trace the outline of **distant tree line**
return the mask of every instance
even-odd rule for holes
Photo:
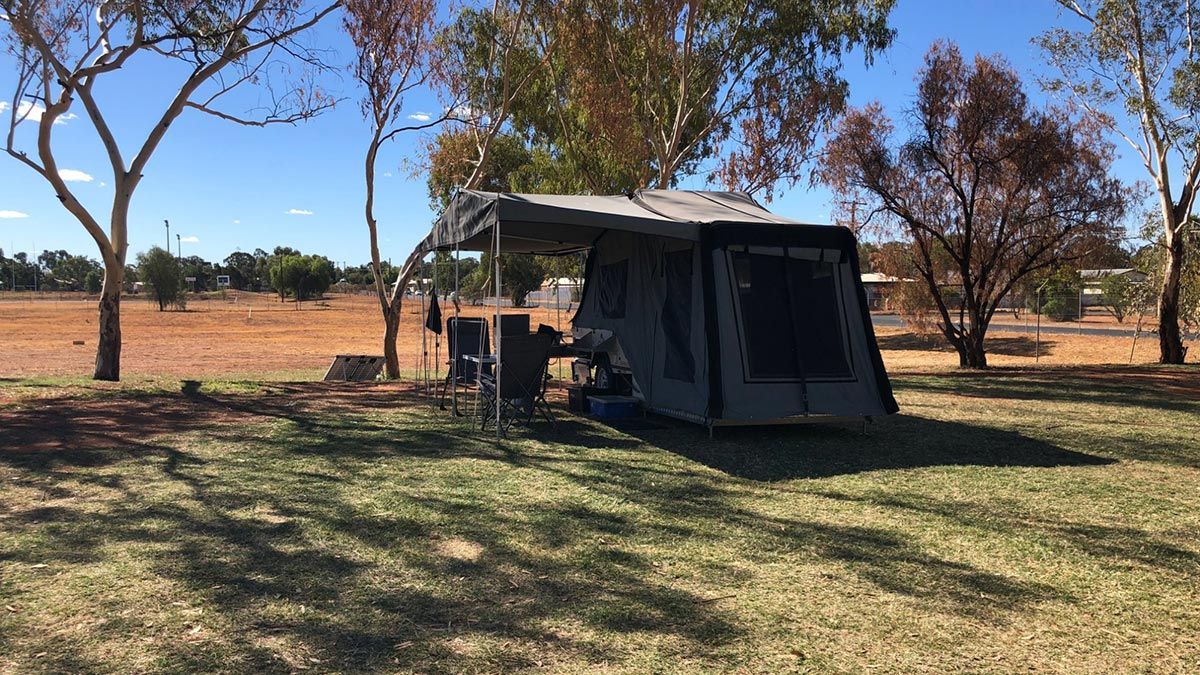
[[[124,276],[126,293],[141,287],[162,309],[186,306],[186,293],[219,291],[218,277],[229,276],[229,289],[253,292],[275,292],[283,299],[312,299],[330,291],[362,292],[371,288],[374,279],[369,265],[340,265],[322,255],[306,254],[287,246],[276,246],[271,252],[258,248],[249,253],[237,251],[215,263],[196,255],[179,257],[157,246],[135,256],[135,264],[127,266]],[[44,252],[35,258],[22,251],[7,257],[0,248],[0,290],[35,290],[99,293],[103,282],[103,266],[93,259],[61,250]],[[485,254],[483,266],[477,257],[460,256],[456,267],[453,254],[443,251],[420,266],[418,278],[444,297],[457,290],[468,302],[492,295],[490,257]],[[523,306],[529,294],[539,289],[547,280],[562,277],[581,280],[583,267],[582,256],[547,257],[507,256],[502,270],[503,294],[517,306]],[[381,272],[389,284],[394,282],[400,270],[388,261],[381,261]]]
[[[27,252],[15,252],[8,258],[0,248],[0,290],[86,291],[90,293],[98,293],[103,280],[103,270],[98,262],[85,256],[73,255],[64,250],[46,250],[32,260]]]
[[[320,296],[336,284],[343,283],[349,288],[360,288],[370,284],[372,275],[368,266],[340,267],[324,256],[303,254],[292,247],[278,246],[271,252],[256,248],[252,253],[237,251],[216,263],[195,255],[179,257],[160,247],[154,247],[137,255],[135,264],[127,266],[124,273],[125,292],[133,292],[140,283],[156,295],[162,291],[164,306],[175,305],[176,293],[219,291],[218,277],[228,276],[230,289],[256,292],[275,291],[283,298],[300,296],[304,299]],[[26,252],[18,252],[9,256],[0,248],[0,290],[37,290],[100,293],[104,279],[104,267],[95,259],[61,250],[46,250],[35,258]],[[394,279],[395,273],[388,264],[387,271]]]

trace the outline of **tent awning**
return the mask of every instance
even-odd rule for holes
[[[456,195],[430,233],[417,248],[423,253],[456,248],[461,250],[486,251],[493,249],[493,226],[500,224],[500,251],[556,255],[588,248],[606,230],[626,231],[693,241],[699,240],[700,225],[717,222],[799,224],[765,210],[744,193],[687,191],[641,191],[631,195],[591,196],[497,193],[463,190]]]
[[[715,223],[812,227],[769,212],[746,193],[712,191],[641,190],[632,194],[603,196],[500,193],[461,189],[454,197],[431,231],[410,254],[401,272],[400,279],[406,282],[424,255],[437,250],[492,251],[496,246],[493,237],[497,225],[500,232],[499,250],[503,252],[560,255],[584,250],[592,246],[605,231],[616,230],[699,242],[701,228]]]

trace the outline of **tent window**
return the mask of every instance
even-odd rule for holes
[[[665,296],[661,316],[661,320],[665,344],[664,377],[687,382],[695,382],[695,361],[691,347],[693,263],[693,253],[691,249],[664,253]]]
[[[598,297],[601,312],[607,319],[621,319],[625,317],[626,311],[626,305],[628,270],[628,260],[623,260],[618,262],[600,266]]]
[[[790,379],[822,377],[847,377],[851,375],[845,351],[834,264],[782,256],[756,254],[744,252],[731,252],[732,267],[739,301],[741,325],[750,379]]]

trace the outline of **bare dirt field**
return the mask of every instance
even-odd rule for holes
[[[224,299],[191,299],[187,311],[160,311],[146,300],[134,297],[123,299],[123,374],[131,376],[210,377],[237,377],[311,379],[319,376],[335,354],[381,354],[382,325],[376,301],[370,296],[333,295],[323,301],[303,303],[300,310],[267,294],[231,293]],[[95,356],[97,312],[95,302],[70,297],[34,301],[0,300],[0,377],[89,376]],[[999,366],[1130,364],[1131,338],[1064,335],[1044,336],[1038,350],[1033,337],[995,331],[989,341],[989,363]],[[900,329],[882,328],[877,331],[886,364],[893,371],[941,370],[957,366],[957,355],[938,338],[918,336]],[[399,344],[403,369],[416,369],[420,351],[420,304],[410,300],[406,305]],[[570,314],[564,307],[560,315],[552,308],[531,308],[532,322],[568,327]],[[1132,364],[1153,363],[1157,358],[1157,343],[1154,335],[1139,338]],[[492,311],[483,307],[464,307],[464,315],[478,315]]]
[[[164,311],[141,298],[126,298],[122,301],[123,375],[160,375],[186,377],[279,375],[305,379],[321,375],[335,354],[382,354],[382,323],[377,302],[373,297],[336,295],[320,301],[304,302],[298,311],[293,303],[282,303],[268,294],[230,293],[227,299],[190,300],[186,311]],[[0,376],[15,377],[89,375],[95,359],[97,312],[95,302],[79,300],[0,303]],[[415,369],[421,346],[419,301],[409,301],[404,308],[399,345],[402,368]],[[532,313],[531,324],[556,324],[554,310],[534,309],[519,310]],[[484,307],[463,307],[463,315],[476,316],[490,311]],[[452,308],[445,307],[442,316],[448,316]],[[564,326],[570,316],[562,311]]]

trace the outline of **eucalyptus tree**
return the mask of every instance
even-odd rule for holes
[[[877,102],[847,113],[838,123],[820,164],[820,176],[838,193],[859,200],[870,211],[866,225],[902,238],[908,248],[907,262],[921,279],[936,310],[939,330],[958,353],[962,367],[986,367],[985,335],[996,310],[1022,279],[1055,267],[1083,249],[1079,244],[1103,234],[1123,217],[1128,194],[1110,172],[1113,150],[1094,125],[1055,107],[1038,108],[1030,104],[1017,73],[999,57],[964,60],[957,46],[938,43],[931,47],[920,75],[906,139],[894,141],[894,125]]]
[[[369,235],[372,278],[385,326],[383,345],[387,378],[398,378],[400,374],[396,341],[398,333],[405,284],[399,282],[389,289],[382,270],[378,234],[378,221],[375,213],[376,167],[381,149],[399,134],[434,126],[447,119],[445,114],[415,125],[404,123],[402,113],[406,95],[426,82],[430,71],[435,8],[433,0],[346,0],[344,25],[355,47],[355,58],[351,70],[362,91],[360,108],[371,129],[364,160],[364,216]]]
[[[1162,235],[1156,243],[1164,249],[1158,297],[1160,356],[1161,363],[1183,363],[1185,355],[1180,326],[1181,285],[1185,267],[1188,231],[1196,231],[1191,217],[1200,183],[1200,49],[1200,15],[1191,0],[1057,0],[1069,19],[1078,23],[1079,28],[1057,27],[1037,39],[1049,61],[1059,73],[1043,82],[1050,91],[1064,94],[1099,124],[1120,136],[1140,159],[1156,192]]]
[[[474,138],[492,139],[490,150],[502,147],[495,137],[506,135],[527,147],[528,169],[505,179],[530,191],[585,191],[603,194],[642,187],[671,188],[681,177],[702,174],[711,181],[771,197],[778,186],[800,180],[821,135],[844,108],[849,86],[840,74],[843,59],[855,49],[869,62],[894,39],[888,20],[893,0],[821,0],[787,3],[758,0],[576,0],[544,1],[515,4],[528,18],[517,31],[496,32],[478,11],[460,16],[453,46],[467,64],[490,64],[495,44],[506,45],[508,79],[481,65],[463,68],[457,75],[457,90],[464,94],[463,107],[489,123],[467,139],[461,137],[470,130],[449,129],[431,147],[438,163],[459,167],[459,185],[469,184],[490,167],[487,155],[476,151]],[[523,97],[505,94],[523,90]]]
[[[309,118],[334,104],[314,83],[314,72],[322,67],[323,53],[296,39],[332,13],[342,3],[326,0],[313,4],[297,0],[0,0],[0,33],[14,66],[15,86],[7,111],[6,153],[43,178],[67,211],[81,224],[97,245],[105,272],[99,304],[99,336],[94,378],[119,380],[121,347],[120,300],[126,264],[130,205],[154,155],[178,117],[189,110],[243,125],[291,124]],[[89,211],[60,174],[58,124],[79,114],[93,127],[112,170],[112,200],[106,214]],[[133,61],[156,60],[177,66],[169,70],[176,79],[153,82],[139,100],[102,100],[97,94],[97,83],[119,77]],[[119,138],[114,120],[127,108],[153,106],[156,93],[167,101],[154,111],[155,122],[142,136]],[[226,105],[233,92],[252,87],[262,92],[263,106],[246,114]],[[32,153],[19,146],[17,130],[26,122],[37,128]]]
[[[572,145],[595,146],[594,139],[602,139],[621,174],[635,173],[633,187],[671,188],[683,176],[705,173],[710,180],[770,198],[779,184],[791,185],[801,178],[820,136],[844,108],[849,86],[840,73],[844,58],[856,49],[870,63],[875,55],[890,44],[895,34],[887,23],[893,0],[817,0],[781,3],[764,0],[572,0],[550,29],[557,35],[561,54],[551,83],[564,102],[550,107],[561,129],[557,144],[573,157]],[[637,157],[639,166],[620,165],[623,157]]]

